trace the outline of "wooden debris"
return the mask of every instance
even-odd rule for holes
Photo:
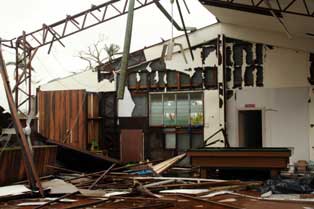
[[[183,159],[186,155],[186,153],[179,155],[162,162],[153,166],[152,167],[153,171],[158,174],[160,174],[167,170],[168,169],[172,166],[177,162]]]
[[[87,189],[92,189],[97,183],[105,177],[106,174],[107,176],[107,174],[116,164],[115,163],[111,165],[100,177],[96,179],[96,181]]]
[[[71,194],[78,191],[78,187],[77,189],[73,184],[67,183],[64,181],[60,179],[53,179],[53,180],[42,182],[43,189],[44,188],[50,189],[50,194]]]
[[[33,209],[39,209],[52,204],[53,203],[57,202],[63,199],[74,195],[79,193],[79,191],[75,191],[75,192],[64,195],[58,198],[56,198],[50,201],[45,203],[46,204],[43,204]]]

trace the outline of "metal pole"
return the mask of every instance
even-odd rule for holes
[[[15,49],[16,57],[16,61],[15,65],[16,63],[15,70],[15,82],[16,80],[15,88],[16,86],[15,95],[15,99],[16,107],[18,110],[19,100],[19,94],[18,96],[19,90],[19,81],[20,83],[19,78],[19,44],[17,40]]]
[[[15,106],[10,86],[6,69],[5,62],[3,58],[1,46],[1,39],[0,41],[0,73],[3,80],[3,83],[11,113],[14,124],[19,141],[20,141],[21,147],[23,154],[25,165],[28,178],[33,190],[37,189],[38,188],[41,195],[44,196],[44,195],[40,180],[35,168],[30,149],[29,149],[27,141],[20,121],[18,118],[18,114],[16,106]]]
[[[191,57],[194,62],[194,56],[193,52],[189,38],[188,33],[187,35],[187,30],[185,24],[183,16],[180,5],[178,0],[176,0],[177,6],[179,13],[182,24],[184,31],[187,42],[191,56]]]
[[[129,54],[131,42],[132,35],[133,23],[134,10],[135,0],[129,0],[128,14],[127,19],[126,30],[125,35],[124,46],[123,55],[121,63],[121,67],[120,72],[118,90],[117,95],[117,99],[123,99],[124,95],[125,84],[127,75],[128,61]]]

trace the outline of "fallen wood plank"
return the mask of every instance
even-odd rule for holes
[[[78,204],[71,206],[63,208],[64,209],[73,209],[84,208],[90,206],[95,206],[103,203],[109,200],[107,199],[109,198],[104,198],[104,199],[91,202],[88,203]]]
[[[195,195],[202,194],[210,191],[207,189],[173,189],[169,190],[163,190],[158,193],[167,194],[186,194]]]
[[[53,169],[56,170],[62,171],[68,173],[80,173],[80,172],[69,169],[59,167],[51,165],[45,165],[45,167],[48,167]]]
[[[210,204],[222,206],[226,208],[237,209],[244,209],[246,208],[231,205],[227,204],[214,201],[202,199],[203,198],[194,197],[186,195],[179,195],[179,196],[187,199],[191,199],[200,201],[205,202]]]
[[[48,202],[46,202],[46,203],[39,206],[33,209],[39,209],[52,204],[53,203],[57,202],[62,199],[66,198],[79,193],[79,191],[75,191],[75,192],[64,195],[58,198],[56,198]]]
[[[209,182],[195,183],[187,184],[189,183],[181,184],[175,184],[157,185],[153,185],[151,189],[172,189],[176,188],[181,189],[198,188],[206,188],[220,186],[240,185],[244,185],[244,184],[237,180],[235,180],[233,181],[215,182]],[[172,180],[167,180],[170,181]]]
[[[90,186],[88,189],[90,189],[90,190],[101,180],[106,176],[109,171],[110,173],[110,171],[116,164],[115,163],[111,165],[99,178],[97,178],[95,182],[91,185]]]
[[[185,157],[186,157],[186,153],[179,155],[164,161],[160,163],[153,166],[152,167],[153,171],[158,174],[160,174],[167,170],[168,169],[172,166],[177,162],[181,160]]]
[[[155,187],[159,188],[159,187],[163,188],[165,187],[163,186],[167,186],[163,184],[165,184],[172,183],[176,181],[175,179],[169,179],[171,180],[166,180],[152,183],[144,185],[145,188],[149,188],[152,187],[157,188]]]
[[[31,192],[31,190],[27,188],[23,185],[11,185],[13,186],[8,186],[0,187],[0,197],[11,196],[19,195]]]
[[[192,178],[174,177],[154,177],[136,176],[119,176],[119,178],[131,179],[138,180],[167,180],[174,179],[180,181],[178,180],[189,181],[202,182],[226,182],[226,180],[211,179],[201,178]],[[113,177],[115,176],[112,176],[108,175],[108,176]]]

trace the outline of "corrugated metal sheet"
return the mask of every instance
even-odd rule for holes
[[[9,148],[5,149],[1,155],[0,160],[0,185],[3,185],[22,180],[26,179],[26,175],[22,153],[20,147],[13,148]],[[45,176],[51,174],[51,170],[49,170],[45,165],[54,165],[56,161],[57,146],[46,145],[44,146],[33,146],[34,154],[34,161],[37,172],[39,176]]]
[[[38,94],[39,129],[39,133],[45,137],[58,142],[69,144],[78,148],[86,149],[87,139],[87,106],[86,102],[87,98],[87,93],[83,90],[70,90],[66,91],[39,91]]]

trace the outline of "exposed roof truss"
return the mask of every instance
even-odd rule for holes
[[[266,15],[272,15],[270,12],[271,10],[274,11],[277,16],[280,18],[282,13],[285,13],[310,17],[314,17],[314,0],[200,0],[200,2],[206,5],[220,7],[237,10],[254,13]],[[269,6],[268,4],[269,1]]]

